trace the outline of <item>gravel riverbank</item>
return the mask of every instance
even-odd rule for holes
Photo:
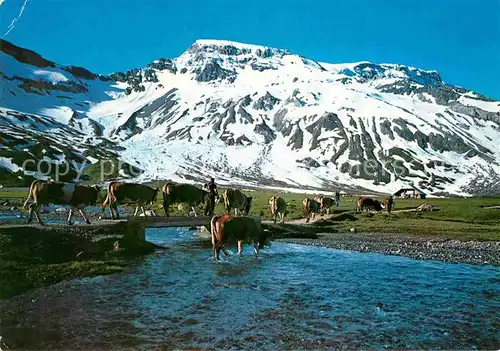
[[[416,259],[436,260],[448,262],[465,263],[480,265],[489,265],[500,266],[500,241],[490,241],[484,242],[449,240],[441,238],[418,237],[395,234],[366,233],[360,234],[349,233],[343,234],[336,233],[334,234],[318,234],[316,239],[302,238],[285,238],[277,239],[277,241],[298,244],[310,245],[327,247],[336,249],[404,256]]]

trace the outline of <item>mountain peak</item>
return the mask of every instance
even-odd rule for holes
[[[291,54],[288,50],[273,48],[267,46],[261,45],[243,43],[234,41],[213,39],[198,39],[192,44],[188,50],[190,53],[203,51],[206,52],[215,52],[219,54],[231,56],[245,54],[254,54],[263,57],[270,57],[277,53],[284,54]]]

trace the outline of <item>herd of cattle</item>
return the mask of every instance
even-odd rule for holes
[[[229,234],[238,241],[238,252],[241,253],[243,240],[254,242],[254,252],[258,255],[258,249],[269,243],[263,232],[257,229],[255,222],[252,218],[238,216],[238,214],[249,215],[253,197],[243,194],[239,189],[227,189],[215,201],[223,204],[227,214],[222,216],[212,216],[211,225],[212,242],[215,256],[218,260],[220,249],[225,254],[224,240]],[[40,206],[49,204],[70,206],[68,223],[72,224],[73,211],[78,210],[87,224],[91,224],[84,210],[86,206],[97,205],[100,187],[40,180],[36,180],[31,184],[28,197],[24,203],[23,211],[29,208],[28,223],[32,222],[34,216],[43,225],[40,213]],[[101,217],[104,217],[106,205],[109,209],[112,220],[120,217],[118,209],[118,204],[132,203],[136,205],[134,216],[141,210],[143,216],[147,216],[144,207],[155,203],[160,189],[140,184],[120,182],[111,182],[108,186],[105,201],[100,205]],[[196,217],[196,207],[202,204],[208,204],[212,201],[207,191],[190,184],[180,184],[169,182],[162,187],[163,207],[166,216],[169,216],[169,206],[178,203],[187,203]],[[302,202],[302,208],[307,222],[318,213],[329,213],[329,209],[335,204],[335,199],[323,196],[306,197]],[[361,211],[371,208],[379,212],[385,207],[390,214],[393,203],[392,196],[381,203],[377,200],[361,196],[357,201],[356,211]],[[282,197],[272,196],[269,200],[268,205],[274,221],[284,223],[284,218],[287,213],[287,203]],[[236,215],[230,215],[232,209]]]
[[[31,184],[28,197],[24,203],[23,210],[29,209],[28,223],[32,223],[34,214],[39,223],[43,224],[39,211],[41,206],[50,204],[71,206],[68,221],[70,225],[74,210],[78,210],[84,219],[86,223],[90,223],[84,211],[85,206],[97,205],[100,187],[40,180],[36,180]],[[155,203],[160,189],[140,184],[120,182],[111,182],[108,187],[106,197],[100,207],[103,218],[106,206],[108,206],[112,219],[119,219],[118,205],[125,203],[136,203],[134,217],[141,210],[143,216],[146,216],[144,207]],[[196,217],[196,207],[207,202],[211,201],[208,192],[191,184],[179,184],[168,182],[161,189],[163,200],[163,208],[166,216],[169,216],[169,206],[176,203],[187,203]],[[215,201],[223,204],[228,214],[234,209],[236,217],[238,214],[249,215],[252,203],[252,196],[247,195],[236,189],[226,189],[221,196],[217,197]],[[306,197],[302,202],[302,208],[307,222],[318,213],[329,213],[330,209],[335,203],[334,199],[324,196],[315,196],[312,198]],[[393,206],[393,200],[391,196],[382,202],[368,197],[360,197],[356,204],[356,211],[360,212],[367,209],[373,209],[380,212],[384,207],[390,213]],[[268,203],[274,222],[284,222],[284,218],[287,213],[287,203],[282,197],[272,196]],[[29,204],[31,198],[33,202]]]

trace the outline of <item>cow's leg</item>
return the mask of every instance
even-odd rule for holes
[[[258,245],[256,242],[254,245],[254,253],[257,258],[258,256],[258,251],[259,253]]]
[[[115,218],[118,219],[120,218],[118,204],[116,201],[113,205],[113,207],[115,214]]]
[[[108,205],[110,211],[111,219],[115,219],[114,209],[115,205],[113,202],[113,205],[110,201]]]
[[[220,251],[221,247],[219,245],[215,245],[214,248],[214,255],[216,260],[220,260]]]
[[[34,211],[35,215],[35,216],[40,225],[43,225],[41,226],[45,225],[43,221],[41,219],[41,214],[39,213],[39,209],[38,209]]]
[[[277,221],[277,212],[275,212],[273,218],[274,223],[278,222]]]
[[[86,224],[91,224],[91,223],[87,216],[86,215],[86,214],[83,208],[78,210],[80,211],[79,212],[84,220]]]
[[[30,204],[28,208],[29,208],[28,223],[29,225],[32,221],[33,219],[34,209],[35,205],[36,207],[36,203],[31,203],[33,204]],[[37,219],[38,221],[38,216]]]
[[[71,207],[69,211],[68,220],[67,218],[68,225],[72,225],[73,224],[71,220],[73,215],[73,209],[75,208]]]
[[[222,245],[221,249],[225,256],[229,256],[229,254],[224,245],[223,247]]]
[[[135,209],[133,217],[136,217],[139,209],[139,206],[136,206],[136,209]]]
[[[238,244],[238,255],[241,255],[242,253],[243,245],[243,241],[241,240],[239,240],[237,244]]]
[[[166,217],[169,217],[169,213],[168,211],[170,203],[169,196],[167,196],[164,192],[163,195],[163,206],[164,212]]]
[[[142,213],[143,216],[146,217],[146,214],[143,206],[140,206]]]
[[[107,195],[104,202],[102,203],[100,207],[101,213],[101,218],[103,219],[105,216],[105,208],[108,204],[109,202],[108,195]]]
[[[194,214],[194,217],[198,217],[197,216],[196,210],[194,206],[191,206],[191,208]]]
[[[35,216],[40,225],[44,225],[43,221],[41,220],[40,207],[37,203],[32,203],[30,206],[30,210],[31,216],[32,216],[33,212]],[[32,219],[32,217],[30,218]]]

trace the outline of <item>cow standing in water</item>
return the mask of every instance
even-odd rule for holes
[[[140,184],[117,182],[111,182],[108,187],[107,196],[104,202],[101,206],[101,211],[103,218],[106,205],[109,205],[109,209],[111,214],[111,218],[115,220],[115,212],[117,220],[119,217],[118,204],[122,204],[127,200],[136,204],[136,208],[133,216],[136,217],[140,206],[143,216],[146,216],[144,206],[154,204],[159,191],[158,187],[154,189],[148,186]]]
[[[23,206],[23,212],[29,207],[29,212],[28,223],[32,223],[34,214],[40,225],[45,225],[41,219],[40,208],[41,205],[55,204],[53,205],[69,205],[71,206],[68,218],[68,225],[74,224],[71,220],[75,209],[78,209],[84,220],[87,224],[91,224],[84,211],[84,206],[96,205],[100,189],[98,186],[87,186],[68,183],[64,183],[49,181],[36,180],[31,183],[28,197]],[[32,197],[34,202],[28,205],[28,202]]]
[[[193,185],[189,184],[177,184],[170,182],[164,185],[162,189],[163,199],[163,205],[165,216],[169,217],[168,209],[171,204],[178,203],[186,203],[189,205],[195,216],[197,215],[195,207],[210,200],[208,192]]]
[[[244,194],[239,190],[231,189],[226,189],[223,194],[225,208],[228,214],[229,214],[232,208],[237,216],[240,211],[245,215],[248,215],[250,211],[252,201],[252,197]]]
[[[277,217],[281,217],[280,218],[281,223],[284,223],[284,217],[286,213],[287,205],[284,199],[280,197],[274,196],[269,199],[269,207],[275,224],[277,221]]]
[[[246,242],[253,243],[254,247],[254,254],[258,257],[259,249],[262,249],[265,245],[269,245],[269,238],[267,234],[260,229],[254,219],[249,217],[235,217],[231,214],[227,214],[222,216],[214,216],[211,220],[211,227],[212,245],[214,252],[215,259],[219,261],[220,257],[219,254],[221,249],[226,256],[225,244],[233,239],[237,240],[238,248],[238,254],[241,255],[243,248],[243,243]]]

